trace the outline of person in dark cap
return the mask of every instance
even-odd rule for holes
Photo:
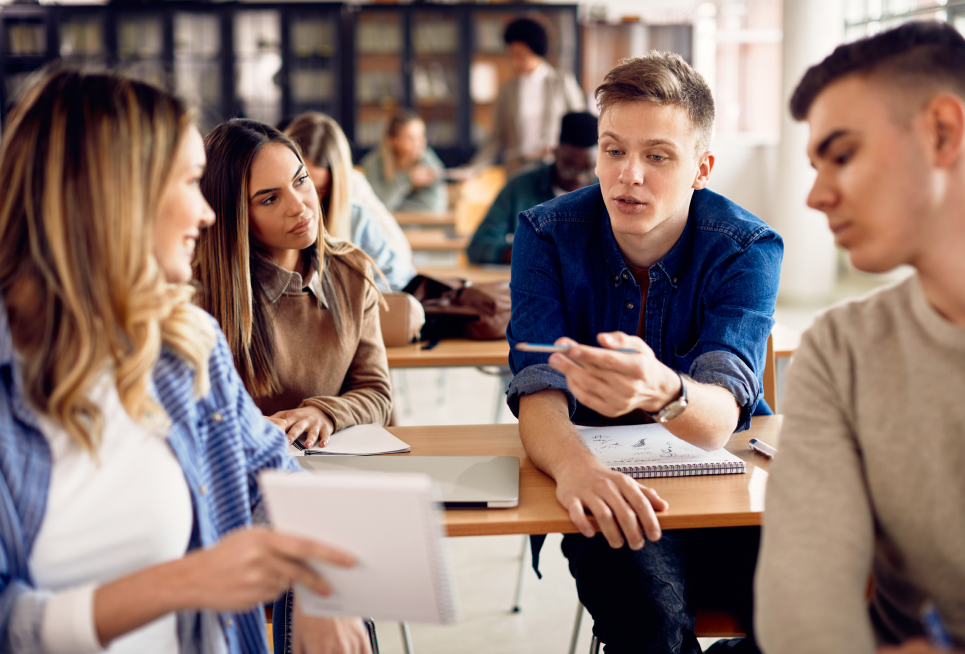
[[[470,262],[477,264],[489,264],[510,263],[512,255],[512,239],[517,226],[519,213],[564,194],[584,187],[596,182],[595,169],[597,159],[598,123],[596,116],[586,112],[571,112],[562,117],[559,142],[554,163],[548,164],[510,180],[497,197],[475,233],[467,251]]]
[[[493,130],[488,141],[473,157],[470,166],[477,167],[500,160],[509,174],[517,173],[539,165],[551,157],[558,140],[558,129],[561,117],[568,112],[586,110],[586,97],[572,73],[558,70],[545,61],[549,46],[546,30],[539,22],[530,18],[520,18],[509,23],[503,35],[516,77],[501,86],[497,100]]]

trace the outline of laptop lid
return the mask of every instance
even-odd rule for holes
[[[439,486],[445,508],[510,508],[518,506],[519,490],[519,458],[507,456],[324,456],[296,457],[302,467],[311,472],[319,472],[350,469],[377,472],[416,472],[428,474]]]

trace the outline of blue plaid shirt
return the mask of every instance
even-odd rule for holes
[[[193,373],[186,363],[165,348],[153,372],[153,393],[172,421],[168,441],[181,466],[193,497],[193,530],[189,549],[214,546],[229,531],[265,520],[256,476],[264,468],[297,469],[297,464],[286,454],[287,444],[280,430],[263,418],[244,388],[223,335],[216,325],[218,339],[209,361],[210,393],[199,401],[193,395]],[[39,653],[39,635],[44,602],[50,593],[35,589],[27,563],[44,515],[51,472],[51,455],[32,408],[28,404],[16,363],[6,308],[0,301],[0,652]],[[260,606],[239,614],[185,611],[177,616],[182,652],[265,654],[268,650],[263,611]]]

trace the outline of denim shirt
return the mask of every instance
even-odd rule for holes
[[[645,340],[659,360],[672,369],[689,375],[697,382],[718,385],[731,392],[741,408],[737,431],[746,429],[761,392],[767,340],[772,327],[783,251],[782,238],[764,222],[727,199],[706,189],[693,192],[687,224],[675,246],[649,270],[650,286],[645,298],[626,264],[613,233],[599,184],[568,194],[523,212],[515,235],[511,287],[512,315],[507,334],[511,346],[509,364],[515,376],[508,391],[508,405],[517,416],[520,396],[548,389],[561,389],[568,397],[572,420],[597,420],[601,416],[578,404],[567,388],[565,376],[547,366],[548,354],[516,351],[516,342],[550,343],[565,335],[583,344],[598,345],[596,337],[600,332],[618,331],[637,335],[642,301],[646,302]]]
[[[287,443],[281,431],[265,419],[249,397],[235,369],[232,356],[223,335],[211,317],[218,338],[209,361],[210,392],[204,397],[196,400],[193,390],[194,373],[185,362],[165,347],[154,367],[152,392],[172,422],[167,440],[182,468],[191,493],[193,509],[193,527],[189,550],[213,546],[227,533],[256,521],[267,522],[257,483],[258,473],[265,468],[299,469],[287,452]],[[29,568],[30,553],[44,517],[52,466],[50,449],[24,391],[21,374],[16,362],[6,308],[0,300],[0,652],[30,654],[40,651],[40,624],[48,592],[34,588]],[[233,654],[264,653],[268,647],[261,606],[245,612],[183,611],[177,616],[182,654],[224,652]]]

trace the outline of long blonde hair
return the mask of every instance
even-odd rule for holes
[[[103,412],[88,397],[94,383],[106,368],[112,370],[121,403],[132,418],[152,427],[166,423],[167,415],[149,393],[152,371],[165,344],[195,369],[194,391],[199,397],[207,392],[207,362],[216,337],[211,325],[190,302],[191,287],[167,283],[151,251],[154,213],[182,138],[191,122],[183,102],[152,86],[110,74],[92,74],[63,70],[46,74],[30,88],[9,116],[0,154],[0,177],[6,186],[0,197],[0,291],[8,298],[16,288],[30,287],[43,324],[39,344],[24,351],[23,381],[31,404],[58,421],[78,444],[96,456],[103,428]]]
[[[216,318],[225,334],[239,373],[248,392],[255,397],[271,396],[280,392],[282,387],[274,368],[274,333],[268,302],[256,273],[259,266],[267,265],[251,244],[248,205],[250,172],[255,158],[264,146],[273,143],[287,146],[303,162],[298,146],[288,137],[269,125],[254,120],[233,119],[218,126],[204,138],[207,166],[201,181],[202,192],[216,214],[215,225],[201,233],[193,274],[200,284],[199,300],[202,307]],[[340,295],[344,295],[343,285],[326,274],[324,264],[327,256],[338,256],[353,270],[372,282],[371,259],[350,242],[333,239],[326,234],[320,209],[318,237],[314,245],[303,251],[320,276],[337,328],[341,332]]]
[[[351,218],[352,204],[350,194],[350,176],[352,168],[352,158],[351,151],[347,138],[336,121],[325,114],[318,112],[306,112],[296,117],[283,132],[298,144],[306,160],[319,168],[328,168],[331,173],[331,186],[327,199],[320,198],[326,210],[324,222],[326,230],[332,237],[345,240],[351,240]]]

